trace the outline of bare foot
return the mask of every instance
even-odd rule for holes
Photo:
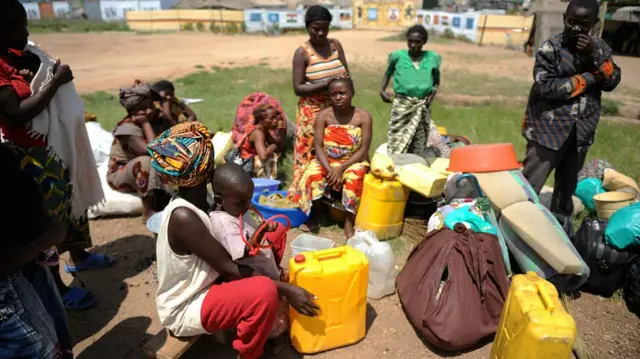
[[[354,223],[355,219],[355,215],[353,213],[347,212],[345,221],[344,226],[344,230],[346,238],[348,239],[352,238],[355,234]]]

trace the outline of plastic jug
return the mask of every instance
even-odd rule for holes
[[[213,137],[212,141],[214,148],[214,160],[215,164],[222,164],[224,161],[224,156],[232,149],[233,145],[232,134],[228,132],[216,132]]]
[[[414,163],[397,168],[398,175],[398,179],[404,186],[408,187],[414,191],[419,193],[428,198],[439,196],[443,193],[447,177],[447,176],[428,167],[428,166],[418,163]]]
[[[290,307],[289,311],[291,340],[294,347],[299,353],[312,354],[356,343],[364,338],[366,330],[366,301],[369,263],[365,255],[359,251],[347,246],[298,254],[290,260],[290,283],[306,289],[317,297],[316,303],[320,308],[319,315],[315,317],[307,317],[299,313]]]
[[[396,237],[400,235],[402,231],[404,212],[409,192],[399,181],[391,180],[381,180],[370,174],[365,175],[363,191],[355,223],[358,228],[365,230],[370,230],[374,232],[378,239],[387,239]]]
[[[533,272],[529,272],[525,275],[514,275],[493,344],[490,359],[538,359],[542,358],[565,359],[570,358],[576,334],[576,325],[571,315],[566,312],[559,298],[556,288],[549,282],[539,277]]]
[[[369,262],[369,277],[367,294],[368,298],[376,299],[380,299],[388,295],[395,293],[395,277],[394,273],[395,263],[395,257],[389,244],[385,242],[380,242],[372,231],[358,231],[352,238],[347,241],[347,245],[352,247],[362,252],[366,255]]]

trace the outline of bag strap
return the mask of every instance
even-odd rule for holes
[[[273,225],[280,223],[275,220],[282,217],[286,222],[286,232],[290,230],[291,226],[289,218],[281,214],[275,215],[265,220],[263,216],[259,212],[252,208],[249,210],[253,212],[259,217],[262,222],[251,237],[248,240],[244,234],[244,228],[243,213],[239,217],[240,237],[249,249],[249,255],[254,256],[258,254],[261,249],[268,249],[273,247],[273,244],[267,240],[267,244],[258,243],[256,240],[259,236]]]

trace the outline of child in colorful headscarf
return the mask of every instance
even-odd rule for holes
[[[328,88],[332,103],[332,107],[325,109],[318,114],[315,126],[315,145],[317,159],[312,161],[306,166],[299,182],[293,184],[296,188],[293,199],[305,213],[310,214],[312,207],[321,204],[317,201],[324,196],[330,197],[331,191],[342,193],[342,203],[347,213],[344,229],[346,237],[350,239],[354,234],[354,222],[363,188],[365,174],[369,171],[368,155],[372,133],[372,119],[370,114],[365,110],[352,106],[352,98],[354,94],[353,82],[348,78],[331,80]],[[312,230],[318,217],[315,210],[310,222],[304,229]]]
[[[211,180],[214,166],[213,147],[208,129],[198,122],[186,122],[170,128],[148,145],[153,167],[171,183],[179,186],[178,194],[165,209],[156,245],[159,287],[155,299],[160,320],[163,326],[179,337],[213,333],[219,330],[236,329],[237,337],[232,344],[243,359],[258,359],[263,353],[265,344],[274,324],[279,307],[279,296],[284,296],[293,308],[304,315],[315,316],[318,308],[313,301],[315,297],[304,289],[262,275],[251,268],[235,263],[219,240],[212,235],[213,229],[207,212],[207,182]]]

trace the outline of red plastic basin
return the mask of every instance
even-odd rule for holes
[[[472,145],[455,148],[451,151],[449,170],[447,171],[454,172],[479,173],[503,171],[521,169],[521,165],[517,160],[515,149],[512,143],[498,143],[496,144],[484,144]]]

